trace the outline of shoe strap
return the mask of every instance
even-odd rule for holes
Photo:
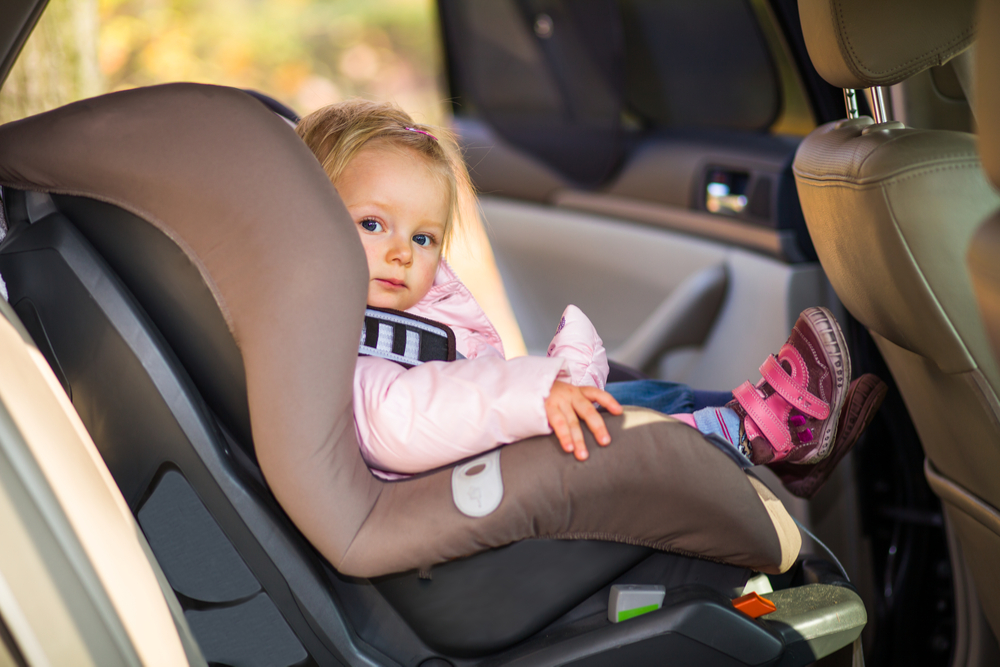
[[[793,447],[787,421],[791,406],[783,397],[776,393],[764,399],[750,381],[746,381],[733,391],[733,396],[747,414],[744,424],[744,429],[748,438],[752,440],[758,435],[763,436],[775,451],[777,460],[781,460]],[[779,412],[783,413],[783,417],[776,414],[774,408],[778,408]]]
[[[829,417],[830,411],[829,404],[808,391],[809,376],[807,367],[799,352],[793,346],[785,344],[780,350],[779,359],[789,364],[793,374],[788,373],[775,356],[769,356],[760,367],[761,375],[770,386],[796,409],[813,418],[823,420]]]

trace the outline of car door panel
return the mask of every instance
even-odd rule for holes
[[[817,263],[792,264],[720,242],[622,219],[497,197],[483,197],[483,210],[499,265],[529,351],[543,354],[564,307],[571,302],[590,316],[613,356],[686,281],[713,267],[724,267],[727,277],[726,295],[706,335],[686,333],[683,323],[667,322],[662,326],[676,329],[680,341],[700,340],[703,344],[670,349],[653,373],[665,379],[687,382],[698,388],[725,390],[757,375],[757,366],[783,343],[800,310],[811,305],[831,304],[823,274]],[[696,319],[688,326],[705,329]]]

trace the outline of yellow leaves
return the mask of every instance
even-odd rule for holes
[[[97,62],[96,29],[96,3],[91,0],[52,0],[33,31],[0,92],[0,123],[42,112],[103,91],[103,84]]]
[[[351,47],[341,55],[339,66],[340,72],[349,78],[358,81],[367,81],[375,78],[379,71],[379,55],[376,50],[366,43],[362,42]]]
[[[438,34],[433,0],[52,0],[40,24],[0,98],[0,117],[19,117],[97,93],[178,80],[197,81],[257,89],[278,98],[303,114],[353,95],[395,101],[425,122],[440,122],[443,112],[438,86]],[[89,26],[89,34],[81,34],[80,25]],[[11,89],[19,91],[14,103]]]
[[[293,95],[305,85],[307,80],[312,74],[308,63],[301,61],[290,61],[277,66],[274,71],[272,78],[277,92],[285,96]]]
[[[207,80],[211,77],[198,76],[204,72],[194,50],[194,43],[189,33],[178,26],[167,30],[157,35],[144,45],[139,55],[139,63],[149,77],[155,81],[160,82],[179,80]]]
[[[136,37],[144,32],[140,20],[135,17],[124,15],[117,15],[102,22],[98,47],[98,56],[101,72],[106,77],[114,77],[123,69],[133,50]]]
[[[220,69],[223,76],[234,81],[242,81],[251,78],[257,64],[252,44],[245,40],[237,39],[227,39],[217,46],[215,53],[215,60]],[[302,63],[286,63],[285,66],[298,66],[305,69]]]

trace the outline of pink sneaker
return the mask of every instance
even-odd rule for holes
[[[812,464],[828,456],[835,441],[839,416],[843,407],[851,374],[850,360],[845,340],[839,326],[830,312],[826,308],[814,307],[801,312],[788,339],[776,356],[769,356],[760,369],[763,379],[755,386],[748,381],[733,391],[734,400],[728,404],[741,418],[740,446],[755,465],[786,461],[790,463]]]
[[[836,438],[829,454],[824,458],[816,463],[797,464],[784,461],[769,466],[778,476],[786,488],[795,496],[810,499],[816,494],[830,476],[837,465],[852,448],[863,432],[871,422],[887,394],[887,385],[873,374],[865,374],[850,383],[838,424]]]

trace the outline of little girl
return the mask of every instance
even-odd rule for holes
[[[522,357],[506,360],[499,335],[469,292],[442,258],[457,227],[477,213],[474,191],[457,145],[448,132],[417,124],[404,112],[392,105],[353,100],[318,110],[301,121],[296,130],[318,158],[354,220],[369,262],[369,306],[398,310],[448,325],[455,332],[458,361],[431,361],[409,369],[382,357],[358,357],[354,381],[354,415],[363,456],[373,470],[407,474],[426,471],[521,439],[554,432],[564,450],[583,462],[588,456],[581,419],[603,447],[611,440],[596,404],[617,416],[623,408],[604,387],[609,369],[603,344],[586,315],[572,305],[566,309],[546,357]],[[876,378],[850,383],[850,361],[840,329],[826,309],[805,310],[777,358],[770,357],[761,368],[764,379],[755,386],[745,382],[728,405],[673,416],[728,443],[735,458],[747,465],[793,463],[780,473],[793,494],[812,495],[870,420],[886,389]]]

